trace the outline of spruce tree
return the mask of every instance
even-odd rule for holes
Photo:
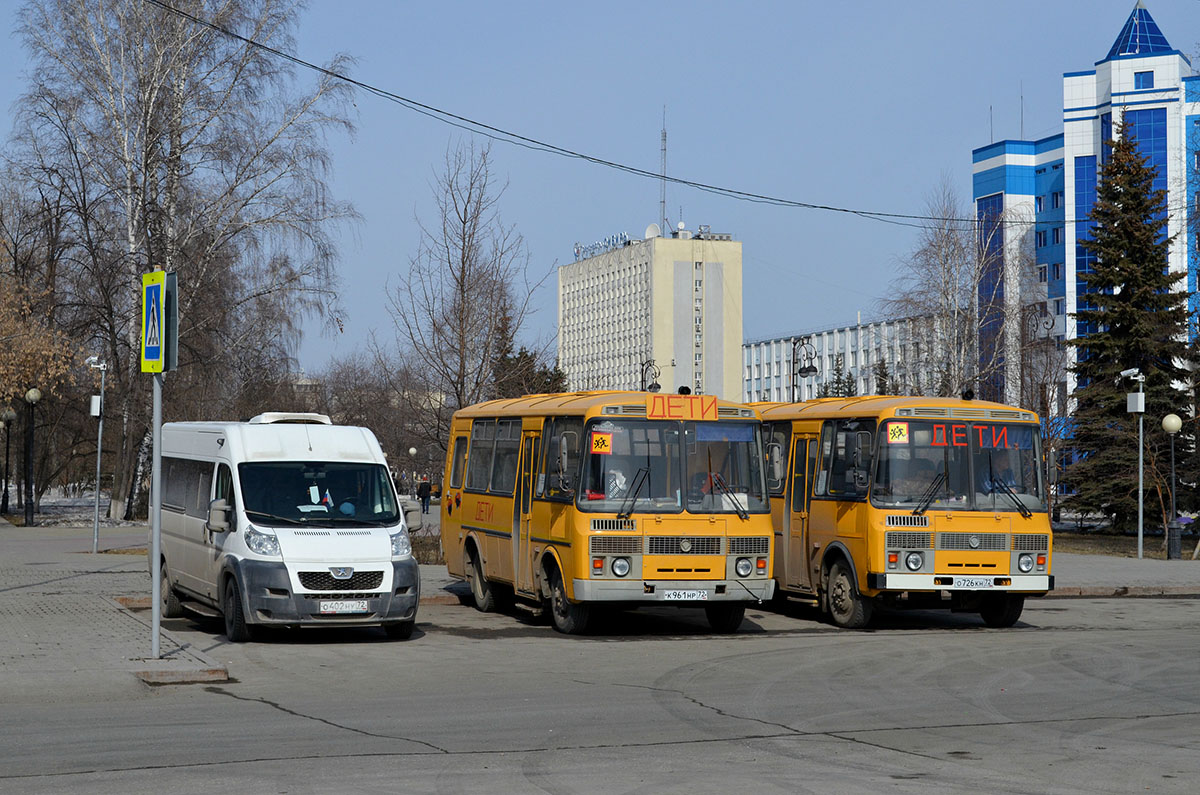
[[[1166,232],[1165,191],[1153,189],[1156,170],[1148,165],[1133,135],[1125,135],[1122,123],[1115,134],[1109,161],[1100,169],[1090,237],[1081,244],[1097,257],[1091,273],[1077,273],[1081,286],[1077,322],[1091,325],[1092,333],[1069,341],[1077,351],[1074,436],[1066,442],[1074,448],[1076,461],[1068,470],[1065,485],[1075,492],[1066,503],[1069,508],[1114,516],[1114,529],[1136,528],[1138,435],[1136,414],[1127,413],[1126,392],[1137,392],[1137,383],[1118,376],[1121,371],[1137,367],[1145,377],[1145,442],[1151,453],[1165,449],[1167,441],[1158,424],[1164,414],[1179,408],[1183,397],[1176,388],[1189,377],[1182,365],[1187,359],[1185,294],[1177,289],[1184,274],[1167,272],[1169,242]],[[1158,507],[1146,476],[1146,525],[1153,527]]]

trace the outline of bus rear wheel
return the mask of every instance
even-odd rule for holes
[[[574,604],[569,601],[562,576],[557,567],[552,567],[549,573],[550,589],[550,614],[553,626],[558,631],[564,634],[578,634],[583,632],[586,628],[589,616],[589,608],[583,605]]]
[[[994,628],[1007,628],[1012,626],[1018,621],[1023,610],[1025,598],[1023,594],[991,594],[984,597],[980,610],[981,617],[987,626]]]
[[[496,608],[496,599],[492,588],[484,576],[483,568],[478,551],[473,548],[467,552],[468,556],[465,567],[467,572],[476,609],[482,612],[493,612]]]
[[[872,603],[862,597],[858,591],[849,567],[841,560],[834,563],[830,570],[827,589],[827,602],[830,615],[836,625],[846,628],[861,628],[869,623],[873,612]]]
[[[704,608],[706,616],[712,630],[717,633],[724,634],[730,634],[736,632],[744,620],[746,605],[726,603],[709,605]]]

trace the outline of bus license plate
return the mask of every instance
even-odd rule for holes
[[[368,600],[329,600],[320,602],[319,608],[320,614],[345,614],[364,613],[368,612]]]
[[[667,601],[688,600],[707,600],[709,594],[704,590],[666,590],[662,592],[662,598]]]
[[[954,577],[954,587],[968,589],[989,589],[993,587],[993,582],[991,578],[981,577]]]

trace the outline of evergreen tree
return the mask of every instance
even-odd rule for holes
[[[1137,416],[1126,412],[1126,392],[1137,392],[1137,384],[1119,376],[1120,371],[1137,367],[1145,377],[1145,439],[1148,463],[1168,460],[1163,453],[1168,442],[1158,425],[1162,416],[1179,407],[1185,398],[1175,386],[1189,381],[1183,365],[1187,358],[1185,294],[1176,290],[1184,274],[1167,272],[1169,239],[1166,235],[1165,191],[1154,189],[1155,168],[1149,167],[1132,134],[1126,136],[1123,123],[1117,129],[1109,161],[1102,167],[1093,211],[1091,237],[1082,244],[1097,257],[1091,272],[1077,275],[1085,287],[1075,319],[1088,334],[1069,341],[1077,350],[1077,363],[1072,367],[1078,381],[1073,443],[1077,460],[1067,471],[1067,485],[1075,491],[1067,506],[1114,516],[1114,529],[1136,526],[1137,486]],[[1153,476],[1146,476],[1146,505],[1151,506]],[[1160,513],[1148,507],[1144,515],[1152,518]]]
[[[897,393],[897,387],[890,375],[886,360],[880,359],[876,363],[873,369],[874,383],[874,393],[880,395],[891,395]]]
[[[844,358],[842,354],[837,354],[834,361],[834,368],[831,378],[827,380],[818,388],[817,398],[833,397],[849,397],[858,394],[854,377],[846,372],[844,366]]]

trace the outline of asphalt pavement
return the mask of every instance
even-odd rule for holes
[[[0,520],[0,694],[37,678],[76,677],[98,672],[127,672],[148,684],[224,681],[230,676],[224,665],[160,627],[159,658],[152,658],[151,579],[145,559],[146,527],[100,528],[97,554],[92,554],[93,526],[85,525],[24,528]],[[1200,597],[1200,561],[1143,559],[1059,553],[1054,556],[1055,589],[1049,597]],[[420,565],[422,604],[452,604],[465,592],[463,584],[449,577],[445,565]],[[439,505],[435,504],[416,533],[436,536]]]

